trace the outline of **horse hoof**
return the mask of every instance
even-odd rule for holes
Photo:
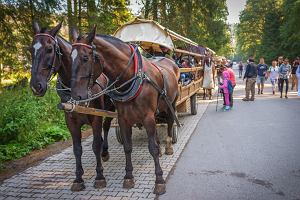
[[[165,193],[166,191],[166,184],[157,184],[156,182],[155,186],[154,191],[153,193],[157,195],[161,195]]]
[[[99,189],[105,188],[106,186],[106,180],[104,179],[100,179],[102,180],[95,180],[94,184],[94,188]]]
[[[71,191],[76,192],[84,190],[85,188],[84,182],[80,182],[82,183],[73,183],[71,187]]]
[[[135,182],[134,184],[134,179],[133,178],[131,179],[124,179],[123,186],[123,188],[128,189],[134,188]]]
[[[102,155],[101,157],[102,157],[103,162],[107,162],[108,161],[110,157],[108,151],[106,155]]]
[[[174,152],[172,147],[167,148],[165,150],[165,154],[168,155],[173,155]]]

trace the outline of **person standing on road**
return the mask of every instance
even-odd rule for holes
[[[223,71],[222,73],[223,77],[223,82],[219,84],[219,88],[222,89],[224,98],[224,104],[225,106],[224,111],[229,111],[230,109],[230,96],[229,98],[230,92],[230,87],[229,89],[230,85],[229,74],[227,71]]]
[[[243,68],[243,64],[241,60],[239,63],[238,69],[239,67],[239,78],[242,78]]]
[[[202,87],[204,91],[203,99],[205,100],[208,93],[209,100],[213,99],[212,98],[212,90],[215,86],[215,76],[214,78],[215,71],[214,62],[213,64],[211,56],[206,56],[204,59],[204,72],[203,77],[204,75]]]
[[[278,65],[280,68],[281,64],[283,64],[283,56],[279,56],[278,59]],[[280,86],[279,80],[278,82],[278,92],[280,92],[281,91]]]
[[[258,65],[257,66],[257,71],[258,69],[257,75],[258,73],[257,78],[258,94],[263,94],[264,84],[267,73],[268,67],[265,63],[264,60],[264,58],[260,58],[260,61]]]
[[[231,65],[226,64],[228,65],[225,65],[225,70],[228,72],[229,76],[229,80],[231,81],[232,87],[232,92],[229,93],[230,97],[229,95],[230,101],[230,107],[232,110],[233,104],[233,95],[234,89],[236,85],[235,74],[233,70],[230,66]]]
[[[296,71],[298,66],[300,62],[300,58],[298,56],[293,63],[291,71],[291,81],[292,83],[291,90],[294,90],[295,87],[297,92],[298,90],[298,80],[296,76]]]
[[[246,79],[246,88],[245,86],[246,93],[246,97],[241,100],[245,101],[254,101],[255,95],[255,85],[257,74],[257,67],[254,63],[254,62],[253,58],[249,58],[249,62],[246,67],[246,69],[243,80]],[[251,98],[249,98],[250,92],[251,90]]]
[[[286,84],[285,98],[289,98],[287,97],[288,89],[289,78],[291,71],[291,65],[289,64],[289,60],[286,58],[283,63],[284,64],[281,64],[278,71],[279,73],[279,77],[280,93],[281,93],[280,98],[282,98],[282,96],[284,81]]]
[[[272,61],[272,67],[271,65],[268,71],[268,73],[272,86],[272,91],[273,95],[275,95],[275,91],[276,85],[278,81],[278,70],[277,61],[275,60]]]
[[[298,96],[300,96],[300,63],[299,63],[296,71],[296,75],[298,82]]]

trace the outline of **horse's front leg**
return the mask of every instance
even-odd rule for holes
[[[73,143],[73,152],[75,156],[76,164],[76,169],[75,173],[76,175],[76,179],[74,180],[72,185],[71,188],[72,191],[80,191],[85,189],[84,181],[83,181],[82,177],[84,173],[82,166],[81,156],[82,156],[81,136],[81,125],[75,117],[73,119],[71,115],[72,114],[65,114],[65,118],[66,120],[67,126],[71,134]]]
[[[101,161],[101,152],[103,143],[102,134],[101,136],[102,130],[102,117],[94,117],[92,122],[93,136],[93,142],[92,146],[96,159],[96,172],[97,174],[95,179],[94,186],[96,188],[102,188],[106,187],[106,181],[104,176],[103,175],[103,167]]]
[[[134,178],[132,173],[133,169],[131,158],[132,148],[132,127],[126,123],[126,120],[122,119],[119,118],[118,120],[120,128],[121,133],[123,137],[123,145],[125,154],[126,162],[126,168],[125,166],[126,174],[124,178],[123,187],[124,188],[129,189],[134,187],[135,183],[134,182]]]
[[[155,163],[155,169],[156,179],[155,184],[154,193],[160,195],[165,193],[166,191],[165,180],[164,182],[163,176],[163,172],[160,165],[159,160],[159,147],[156,141],[156,134],[157,134],[156,130],[156,126],[154,114],[152,115],[148,115],[145,119],[143,123],[144,126],[147,132],[148,138],[148,145],[149,151],[153,158]]]

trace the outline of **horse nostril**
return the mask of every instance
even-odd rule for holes
[[[37,86],[37,88],[36,88],[38,92],[42,92],[43,88],[42,84],[40,83],[38,83]]]

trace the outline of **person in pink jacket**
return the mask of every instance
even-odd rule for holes
[[[222,76],[223,74],[223,83],[219,85],[219,88],[223,90],[224,99],[225,103],[224,101],[225,106],[224,111],[226,111],[230,110],[230,99],[229,82],[229,75],[228,71],[223,71]]]

